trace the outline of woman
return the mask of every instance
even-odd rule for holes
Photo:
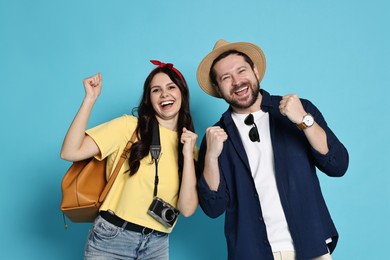
[[[94,104],[101,93],[102,83],[102,77],[100,73],[88,78],[83,81],[86,94],[82,104],[66,135],[61,152],[61,158],[70,161],[77,161],[94,156],[99,159],[107,158],[107,173],[112,172],[118,162],[123,150],[135,130],[137,134],[137,140],[131,148],[129,159],[122,167],[115,182],[100,209],[100,214],[96,219],[87,241],[85,252],[85,259],[168,259],[168,251],[169,247],[168,236],[175,224],[175,219],[169,223],[159,222],[148,210],[156,196],[164,201],[166,207],[170,205],[180,211],[182,215],[188,217],[194,213],[198,204],[195,173],[194,156],[196,149],[195,145],[197,137],[195,133],[189,109],[189,91],[185,80],[181,73],[171,64],[167,64],[157,61],[151,61],[157,66],[146,79],[142,98],[136,110],[138,117],[125,115],[86,131],[86,127]],[[153,134],[153,126],[157,122],[161,144],[161,152],[158,160],[153,161],[149,151]],[[159,182],[155,185],[155,176],[158,171]],[[162,210],[158,209],[157,215],[161,216]],[[156,185],[158,193],[154,194]]]

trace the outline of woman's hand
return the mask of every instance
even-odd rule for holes
[[[101,92],[102,84],[102,77],[101,73],[99,73],[94,75],[83,80],[86,95],[70,127],[69,128],[64,140],[60,155],[62,159],[70,161],[77,161],[91,157],[97,155],[100,151],[98,147],[91,137],[85,134],[85,132],[92,109],[97,99]]]
[[[193,157],[194,147],[195,147],[198,136],[198,135],[192,132],[184,127],[183,130],[183,132],[181,138],[181,142],[183,145],[183,156],[185,157],[189,156]]]
[[[101,92],[102,86],[102,74],[100,73],[98,73],[90,77],[84,79],[83,82],[85,90],[86,96],[95,100],[98,98]]]
[[[184,158],[183,167],[183,171],[181,184],[178,203],[178,208],[183,216],[188,217],[192,215],[195,212],[198,205],[198,200],[196,184],[196,180],[194,156],[194,149],[198,135],[185,128],[183,128],[183,132],[180,140],[183,145],[183,154]]]

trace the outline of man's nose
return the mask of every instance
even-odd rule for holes
[[[233,75],[231,76],[232,78],[232,82],[233,86],[239,86],[241,83],[241,79],[237,76]]]

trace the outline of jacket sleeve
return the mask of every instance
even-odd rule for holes
[[[198,183],[197,181],[198,189],[199,203],[202,209],[206,215],[212,218],[215,218],[221,215],[225,212],[228,200],[227,190],[225,181],[222,174],[220,172],[220,183],[217,191],[211,190],[204,177],[204,163],[205,155],[207,147],[206,138],[204,137],[200,148],[199,153],[197,168],[197,175]]]
[[[329,151],[326,155],[321,154],[312,148],[312,154],[316,162],[316,167],[323,172],[329,176],[338,177],[343,176],[346,172],[348,167],[349,161],[349,155],[347,150],[328,126],[321,112],[309,101],[303,99],[303,103],[306,111],[310,113],[314,116],[316,122],[323,128],[326,133]]]

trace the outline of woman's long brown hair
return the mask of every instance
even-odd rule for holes
[[[133,115],[138,114],[138,123],[136,129],[138,136],[138,140],[131,148],[129,160],[130,170],[130,175],[136,174],[140,166],[140,162],[144,157],[148,156],[152,137],[152,129],[154,120],[156,120],[155,112],[151,103],[150,94],[150,85],[154,76],[159,73],[164,73],[180,88],[182,99],[181,107],[179,113],[177,126],[178,144],[178,171],[180,182],[181,180],[183,165],[183,153],[182,155],[183,144],[179,141],[184,127],[193,132],[195,132],[190,110],[190,102],[188,86],[184,78],[180,78],[177,73],[171,69],[164,67],[162,68],[157,68],[152,71],[146,79],[144,84],[143,95],[139,104],[139,106],[133,109]]]

